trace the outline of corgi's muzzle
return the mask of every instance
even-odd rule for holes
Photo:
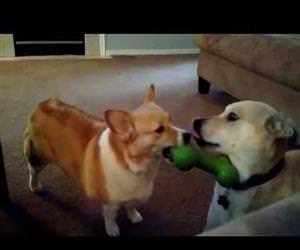
[[[184,130],[176,128],[177,132],[178,130],[177,145],[181,145],[183,144],[185,145],[190,143],[192,136],[190,133]],[[165,147],[162,152],[163,157],[168,160],[172,162],[171,155],[171,149],[172,147],[168,146],[170,147]]]
[[[175,130],[177,131],[177,145],[188,144],[190,142],[191,138],[192,137],[190,133],[182,129],[176,128],[175,126]]]

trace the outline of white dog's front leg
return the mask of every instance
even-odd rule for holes
[[[209,208],[206,225],[204,231],[206,231],[217,227],[225,223],[228,219],[228,210],[224,209],[222,206],[218,204],[219,195],[222,195],[224,191],[218,184],[216,184],[214,190],[214,192],[212,200]]]

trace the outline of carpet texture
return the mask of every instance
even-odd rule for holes
[[[102,116],[104,111],[109,108],[120,108],[131,110],[138,106],[142,101],[146,90],[150,83],[155,83],[157,92],[157,103],[169,111],[176,125],[188,129],[192,118],[196,116],[204,116],[218,114],[233,99],[225,94],[217,91],[205,96],[197,94],[197,76],[196,72],[197,56],[161,56],[117,57],[110,60],[74,59],[11,61],[0,61],[0,136],[3,146],[9,190],[13,204],[5,209],[0,209],[0,236],[34,236],[38,235],[81,236],[105,236],[101,208],[97,202],[87,200],[80,189],[56,167],[50,167],[40,174],[46,191],[40,195],[31,194],[27,188],[28,178],[24,158],[22,152],[22,136],[27,118],[39,102],[50,97],[57,97],[94,115]],[[140,208],[144,221],[138,225],[131,225],[122,210],[118,219],[122,236],[184,236],[200,233],[204,225],[210,199],[212,194],[213,180],[208,174],[196,169],[186,172],[180,172],[162,162],[155,184],[154,192],[149,202]]]

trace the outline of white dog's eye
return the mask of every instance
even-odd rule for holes
[[[239,120],[239,116],[235,113],[234,112],[230,112],[227,116],[226,119],[231,122]]]

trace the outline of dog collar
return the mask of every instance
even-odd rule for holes
[[[243,182],[236,184],[234,187],[230,188],[236,191],[244,191],[250,188],[261,185],[269,181],[274,178],[280,173],[284,166],[285,161],[283,157],[268,173],[264,174],[260,174],[254,175],[247,180]],[[230,203],[227,196],[228,194],[228,189],[223,195],[219,195],[217,203],[221,206],[226,210],[227,210],[230,204]]]
[[[247,180],[243,182],[238,183],[232,187],[233,190],[238,191],[243,191],[253,187],[261,185],[269,181],[274,178],[280,173],[284,166],[285,161],[283,157],[268,173],[262,174],[257,174],[252,176]]]

